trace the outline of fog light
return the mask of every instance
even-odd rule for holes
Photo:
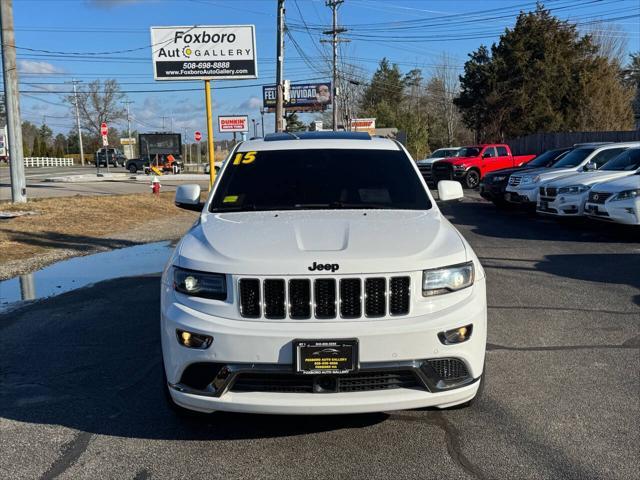
[[[461,343],[467,341],[471,337],[472,331],[472,324],[466,326],[460,327],[443,332],[439,332],[438,336],[441,342],[446,345],[455,344]]]
[[[205,349],[209,347],[213,341],[213,337],[206,335],[198,334],[178,329],[176,331],[178,342],[182,345],[189,348],[200,349]]]

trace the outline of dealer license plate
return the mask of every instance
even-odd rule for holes
[[[294,340],[293,344],[294,356],[294,364],[297,372],[304,374],[343,374],[351,372],[357,369],[358,361],[358,343],[357,339],[350,339],[348,340]]]

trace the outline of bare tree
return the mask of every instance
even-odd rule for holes
[[[440,58],[440,62],[434,69],[433,81],[435,85],[432,93],[434,94],[439,112],[443,119],[445,125],[447,146],[452,146],[460,125],[460,116],[458,110],[453,101],[458,94],[460,86],[457,72],[448,54],[443,53]]]
[[[119,83],[113,78],[102,83],[99,79],[89,83],[85,89],[79,89],[77,96],[81,124],[82,128],[86,130],[96,137],[100,134],[100,125],[104,122],[108,124],[112,124],[118,121],[126,118],[126,112],[121,103],[126,97],[121,91]],[[66,98],[75,116],[75,98],[73,94]]]
[[[590,24],[585,33],[590,36],[593,42],[598,47],[598,54],[608,59],[611,63],[615,63],[620,66],[624,64],[627,56],[628,46],[628,35],[624,30],[615,24],[600,21],[595,23]]]

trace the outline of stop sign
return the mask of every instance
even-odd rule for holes
[[[102,124],[101,122],[100,132],[102,136],[107,136],[108,134],[108,128],[106,123],[104,121]]]
[[[195,141],[199,141],[198,142],[201,140],[202,136],[200,131],[195,131],[194,136]]]

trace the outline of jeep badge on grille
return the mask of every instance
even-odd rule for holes
[[[310,266],[308,268],[309,271],[322,271],[324,270],[334,272],[338,270],[339,268],[339,264],[320,264],[316,262],[312,262],[314,263]]]

